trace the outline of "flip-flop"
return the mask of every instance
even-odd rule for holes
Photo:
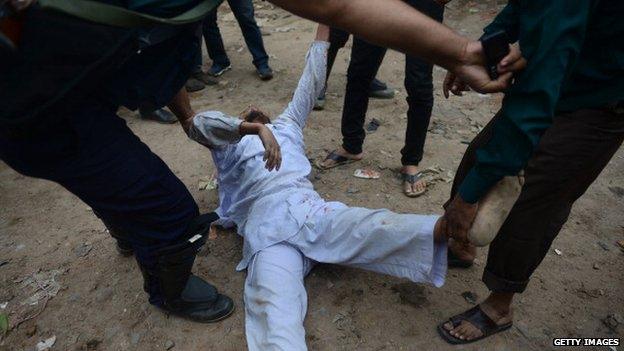
[[[335,152],[337,151],[334,150],[326,156],[326,158],[322,161],[318,160],[314,163],[319,169],[324,170],[325,170],[352,163],[359,161],[360,160],[351,159],[340,155]],[[331,160],[335,161],[335,163],[328,167],[322,165],[322,163],[327,160]]]
[[[438,325],[437,329],[441,337],[449,343],[454,345],[471,343],[480,340],[511,328],[512,322],[501,325],[496,324],[494,321],[483,312],[479,305],[478,305],[462,313],[454,316],[448,320]],[[451,335],[449,331],[443,325],[450,321],[455,329],[463,321],[468,321],[482,332],[482,335],[473,339],[467,340],[463,340]]]
[[[403,173],[402,171],[401,176],[402,176],[403,182],[407,182],[412,185],[416,183],[422,179],[423,177],[423,173],[419,172],[415,174],[411,174]],[[420,196],[426,192],[427,190],[426,184],[425,183],[425,187],[422,191],[416,192],[409,192],[404,190],[404,194],[408,197],[416,197]]]
[[[454,253],[449,249],[448,251],[447,249],[447,264],[449,268],[469,268],[473,266],[473,261],[471,260],[465,260],[461,259]]]

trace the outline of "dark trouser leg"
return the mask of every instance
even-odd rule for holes
[[[202,71],[202,66],[203,62],[202,51],[201,47],[202,47],[201,39],[201,35],[198,39],[199,45],[199,49],[196,55],[195,59],[195,63],[192,70],[191,74],[201,73]]]
[[[413,165],[417,166],[423,157],[423,151],[432,110],[433,100],[432,67],[429,63],[413,57],[406,57],[405,85],[407,95],[406,99],[408,103],[407,120],[407,125],[405,135],[405,144],[401,151],[402,156],[401,161],[404,166],[409,165]]]
[[[132,245],[139,263],[152,268],[157,261],[153,254],[155,250],[176,242],[185,234],[188,224],[199,214],[197,205],[184,185],[158,157],[130,131],[123,120],[115,115],[115,108],[100,105],[93,101],[84,105],[75,113],[46,134],[32,139],[0,141],[0,156],[13,168],[26,175],[55,181],[76,195],[93,209],[126,242]],[[158,306],[163,302],[158,288],[150,291],[150,302]],[[10,148],[21,148],[19,154]]]
[[[599,110],[581,110],[569,113],[562,113],[555,116],[553,124],[545,133],[525,169],[525,183],[519,198],[489,249],[488,259],[483,278],[489,289],[496,292],[520,293],[524,291],[531,275],[541,262],[561,228],[567,220],[573,204],[587,189],[607,164],[624,140],[624,118],[613,113]],[[476,148],[488,141],[493,125],[492,121],[473,141],[460,164],[453,189],[457,187],[474,162]]]
[[[363,127],[368,106],[369,98],[369,89],[371,82],[376,75],[387,49],[369,43],[355,36],[353,44],[350,63],[347,74],[347,82],[344,103],[341,129],[343,137],[343,148],[348,152],[352,154],[358,154],[362,152],[362,148],[365,137],[365,132]]]
[[[254,18],[254,10],[252,0],[227,0],[240,27],[247,46],[253,58],[253,64],[257,67],[267,66],[269,58],[265,49],[261,32]]]
[[[218,8],[215,8],[207,14],[202,24],[202,30],[207,49],[208,54],[212,62],[224,67],[231,65],[224,47],[223,41],[217,22],[217,12]]]
[[[6,131],[0,134],[0,158],[20,173],[57,182],[89,205],[106,224],[117,238],[131,245],[144,277],[144,288],[149,294],[151,303],[168,311],[197,321],[206,322],[220,320],[231,313],[233,306],[231,299],[218,293],[215,288],[201,279],[191,274],[194,258],[204,238],[195,234],[205,234],[210,221],[215,219],[209,215],[199,216],[197,205],[184,185],[158,157],[129,130],[124,120],[116,116],[116,106],[107,106],[94,99],[85,102],[44,132],[34,136],[21,136],[7,135]]]
[[[408,121],[405,136],[405,145],[401,151],[402,157],[401,161],[403,166],[410,165],[418,165],[423,157],[423,150],[430,121],[433,103],[433,94],[432,71],[433,67],[430,63],[414,57],[406,56],[405,75],[404,86],[406,87],[408,108],[407,117]],[[408,4],[437,21],[441,22],[443,18],[443,7],[432,0],[407,0]]]
[[[327,58],[328,56],[326,75],[326,84],[332,69],[335,59],[339,50],[344,47],[350,35],[349,33],[340,29],[332,27],[330,30],[330,36],[329,38],[330,46],[328,49]]]

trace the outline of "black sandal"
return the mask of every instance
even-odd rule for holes
[[[447,264],[449,268],[460,268],[464,269],[469,268],[473,266],[473,261],[471,260],[465,260],[461,259],[449,249],[447,251]]]
[[[466,344],[478,341],[511,328],[512,322],[501,325],[496,324],[494,321],[483,312],[479,305],[478,305],[463,313],[453,316],[448,320],[438,325],[437,329],[441,337],[451,344],[457,345],[460,344]],[[444,326],[449,320],[455,329],[463,321],[468,321],[474,326],[482,332],[482,335],[473,339],[467,340],[463,340],[451,335],[449,331]]]
[[[360,160],[351,159],[338,154],[337,154],[335,150],[334,150],[326,156],[326,157],[323,161],[317,160],[318,161],[314,163],[319,169],[324,170],[325,170],[348,164],[353,163]],[[329,167],[323,166],[322,162],[326,161],[327,160],[331,160],[335,161],[335,163]]]

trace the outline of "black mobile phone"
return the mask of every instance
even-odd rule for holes
[[[497,64],[509,53],[509,44],[508,37],[504,31],[499,31],[484,36],[479,40],[481,41],[486,59],[486,67],[491,78],[494,79],[498,78]]]

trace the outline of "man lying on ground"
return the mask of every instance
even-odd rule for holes
[[[238,233],[244,237],[243,258],[237,269],[247,269],[244,297],[246,317],[246,333],[249,350],[306,350],[304,323],[307,306],[307,297],[303,279],[316,262],[340,264],[370,270],[440,287],[444,282],[446,271],[446,243],[438,215],[398,214],[385,209],[374,210],[347,206],[338,202],[325,202],[314,189],[308,178],[311,166],[306,156],[303,138],[303,127],[325,82],[329,28],[320,25],[315,40],[308,51],[305,68],[292,100],[282,114],[272,123],[264,113],[254,109],[244,113],[245,122],[216,111],[197,114],[187,132],[191,138],[210,148],[219,173],[220,206],[217,212],[220,218],[218,223],[228,227],[236,225]],[[251,136],[241,137],[241,129],[264,130],[260,139]],[[269,129],[281,146],[281,164],[273,142],[267,133]],[[266,153],[263,144],[270,145]]]

